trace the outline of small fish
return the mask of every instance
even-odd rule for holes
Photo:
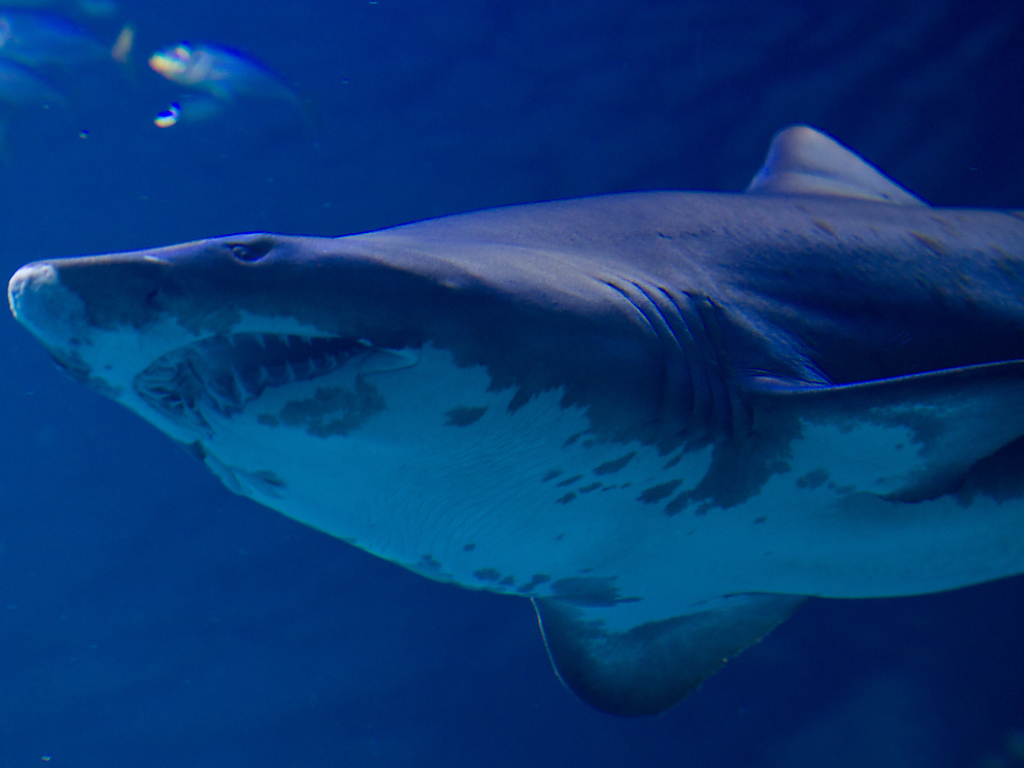
[[[147,62],[153,70],[172,82],[205,92],[223,101],[231,101],[238,97],[264,99],[272,99],[297,102],[297,95],[268,70],[237,52],[210,45],[192,45],[186,41],[154,53]]]
[[[71,67],[93,61],[105,60],[110,54],[109,50],[71,21],[62,17],[32,12],[6,11],[0,14],[0,57],[31,68],[60,67]]]
[[[179,101],[173,102],[168,108],[160,112],[154,120],[154,124],[158,127],[165,128],[181,123],[193,123],[205,121],[219,116],[225,112],[228,107],[229,103],[208,95],[197,95],[187,94]]]
[[[177,124],[181,113],[179,103],[172,103],[167,109],[160,112],[154,120],[154,124],[158,127],[163,128],[170,127]]]
[[[128,62],[134,43],[135,30],[131,25],[125,25],[120,32],[110,50],[110,56],[117,63],[124,64]]]

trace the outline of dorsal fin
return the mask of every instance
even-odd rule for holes
[[[559,678],[584,701],[603,712],[623,716],[655,715],[676,704],[733,656],[753,644],[791,614],[804,598],[796,595],[748,594],[720,598],[716,603],[686,614],[643,623],[621,632],[607,629],[606,612],[615,608],[588,607],[566,604],[555,598],[534,598],[548,652]]]
[[[764,164],[746,189],[748,193],[779,195],[816,195],[853,198],[908,205],[927,205],[924,202],[888,178],[859,156],[823,133],[805,125],[795,125],[780,131],[772,141]]]

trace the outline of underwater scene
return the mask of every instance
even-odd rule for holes
[[[0,768],[444,766],[699,766],[703,768],[1024,768],[1024,581],[1022,419],[1019,267],[1024,269],[1024,8],[1018,1],[892,0],[607,0],[560,4],[538,0],[283,0],[153,3],[129,0],[0,1],[0,266],[15,278],[0,333]],[[797,383],[838,391],[836,443],[801,467],[796,443],[756,467],[734,457],[739,485],[765,470],[743,496],[731,479],[704,493],[699,458],[722,449],[714,394],[703,436],[621,431],[650,382],[624,339],[541,230],[546,211],[567,211],[566,242],[594,242],[605,285],[671,326],[661,294],[619,280],[641,247],[624,234],[662,215],[643,197],[626,213],[605,201],[491,214],[335,244],[238,235],[256,233],[333,238],[502,206],[662,189],[751,194],[692,198],[742,241],[727,257],[689,245],[738,296],[753,294],[767,231],[795,232],[786,216],[813,217],[800,247],[815,255],[868,205],[887,211],[850,235],[835,265],[789,269],[771,290],[827,315],[860,284],[858,329],[899,316],[902,334],[832,340],[832,366],[779,372],[750,345],[750,397],[772,417],[825,420],[828,392],[801,410]],[[747,514],[751,525],[722,527],[707,615],[758,609],[729,625],[693,626],[629,589],[662,525],[711,526]],[[774,490],[766,476],[785,477],[795,499],[830,492],[848,516],[834,530],[823,512],[785,536],[796,553],[824,527],[832,538],[818,571],[847,569],[856,585],[813,588],[745,576],[748,541],[776,522],[754,508]],[[356,471],[337,476],[370,522],[349,533],[314,504],[292,513],[289,482],[346,460],[303,451],[365,434],[400,413],[438,463],[373,474],[391,454],[368,443],[350,453]],[[924,206],[1010,210],[990,216],[1001,294],[968,266],[953,275],[959,294],[870,260],[891,219],[913,235],[906,247],[936,275],[954,271],[949,218]],[[893,418],[938,458],[872,506],[838,477],[864,423],[885,432]],[[610,536],[628,556],[621,571],[543,569],[567,519],[591,549]],[[247,474],[228,465],[213,433],[290,384],[310,395],[254,416],[234,455],[276,456],[277,465]],[[477,516],[477,485],[519,493],[519,466],[551,498],[517,524]],[[415,522],[387,530],[362,503],[383,486]],[[610,506],[613,525],[581,517],[594,499],[619,493],[646,516],[641,525]],[[50,259],[135,251],[224,236],[215,243],[61,268]],[[362,315],[321,338],[308,331],[350,292]],[[402,404],[382,382],[413,368],[438,374]],[[149,271],[180,263],[197,269],[166,296],[148,288]],[[949,312],[933,324],[896,290],[903,278]],[[911,400],[959,425],[947,434],[923,417],[885,415]],[[917,520],[912,546],[886,534],[890,508]],[[86,305],[92,327],[61,346],[54,330]],[[782,326],[813,327],[798,311],[751,303]],[[577,474],[544,451],[595,451]],[[131,374],[135,400],[122,395],[115,368],[150,354]],[[977,562],[949,554],[972,535],[986,542]],[[841,386],[870,382],[855,393],[872,415],[860,423]],[[452,391],[433,433],[416,419]],[[216,334],[185,346],[173,333],[218,324]],[[435,530],[448,507],[467,510],[455,532]],[[359,267],[341,275],[326,266],[334,248]],[[684,550],[677,573],[702,573],[703,563]],[[700,317],[714,346],[714,295]],[[957,368],[952,394],[929,372]],[[280,325],[258,325],[256,296]],[[659,228],[653,240],[708,236]],[[640,465],[669,473],[642,487]],[[679,657],[703,658],[698,672],[676,668]],[[525,436],[506,425],[517,417],[534,419]],[[885,380],[924,374],[894,390]]]

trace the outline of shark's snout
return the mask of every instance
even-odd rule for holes
[[[15,318],[43,342],[48,347],[63,347],[84,330],[85,324],[84,304],[80,297],[62,285],[58,270],[52,263],[40,262],[23,266],[10,279],[8,287],[8,299],[10,308]]]
[[[22,267],[11,277],[8,287],[8,294],[9,306],[16,319],[23,322],[25,317],[25,305],[38,297],[40,290],[44,290],[49,286],[59,282],[56,271],[52,265],[47,263],[34,263]]]

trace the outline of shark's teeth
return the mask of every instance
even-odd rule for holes
[[[227,416],[240,411],[267,388],[312,379],[335,371],[355,355],[367,353],[368,345],[363,341],[337,337],[316,337],[276,334],[241,333],[211,337],[179,349],[160,358],[135,378],[135,391],[151,406],[177,422],[208,431],[209,425],[203,414],[204,408],[211,408]]]

